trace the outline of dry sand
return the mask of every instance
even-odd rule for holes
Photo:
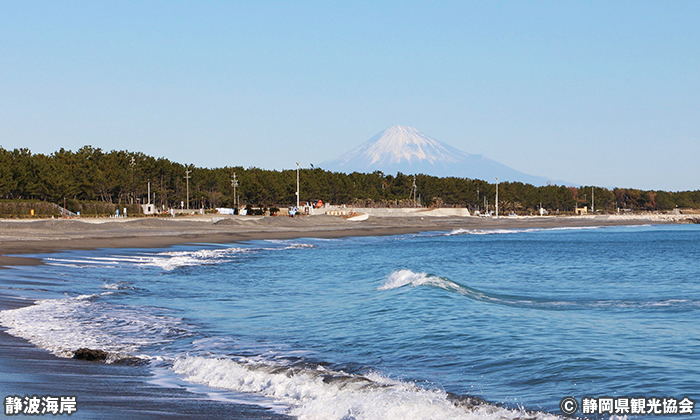
[[[28,220],[0,220],[0,266],[39,264],[39,259],[17,257],[15,255],[47,253],[71,249],[115,248],[142,248],[165,247],[177,244],[194,243],[227,243],[258,239],[286,239],[302,237],[321,237],[325,238],[351,236],[394,235],[429,231],[448,231],[454,229],[515,229],[625,225],[655,223],[676,223],[686,221],[682,216],[667,217],[655,215],[635,217],[605,216],[569,217],[505,217],[497,218],[461,217],[372,217],[363,221],[351,221],[335,216],[315,216],[295,218],[283,217],[272,217],[205,215],[173,218],[91,219],[64,220],[60,219]]]

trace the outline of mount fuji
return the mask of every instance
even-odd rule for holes
[[[522,182],[538,186],[547,184],[548,178],[525,174],[481,155],[466,153],[423,134],[413,127],[395,125],[379,133],[359,146],[334,159],[325,162],[320,165],[323,169],[338,172],[368,172],[381,171],[388,174],[399,172],[406,174],[423,174],[441,177],[458,177],[485,180],[492,183],[497,176],[501,181]]]

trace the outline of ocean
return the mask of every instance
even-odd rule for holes
[[[556,419],[575,407],[573,415],[585,418],[650,418],[692,418],[700,389],[700,225],[651,225],[645,226],[503,230],[460,230],[394,236],[252,241],[232,244],[196,244],[160,249],[105,249],[37,255],[45,264],[0,271],[2,293],[36,299],[35,305],[0,312],[0,324],[11,334],[62,357],[71,357],[79,347],[108,351],[107,362],[139,361],[152,372],[154,384],[177,384],[215,399],[259,406],[300,419]]]

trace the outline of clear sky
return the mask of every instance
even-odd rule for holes
[[[700,1],[602,1],[310,2],[4,1],[0,10],[0,145],[7,149],[26,147],[37,153],[51,153],[61,148],[76,150],[86,144],[106,150],[126,149],[204,167],[237,166],[283,169],[332,159],[392,125],[407,125],[464,151],[484,155],[523,172],[584,185],[674,190],[700,190]]]

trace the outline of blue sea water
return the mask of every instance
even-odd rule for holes
[[[110,351],[112,360],[131,356],[146,359],[157,377],[216,393],[217,397],[266,406],[302,419],[434,419],[559,418],[561,398],[673,398],[700,401],[700,225],[656,225],[650,226],[561,229],[494,230],[460,230],[396,236],[246,242],[233,244],[199,244],[160,249],[109,249],[41,255],[47,265],[15,268],[1,273],[6,292],[41,300],[31,307],[0,312],[0,322],[9,332],[67,358],[80,346]],[[668,415],[659,418],[690,418]]]

